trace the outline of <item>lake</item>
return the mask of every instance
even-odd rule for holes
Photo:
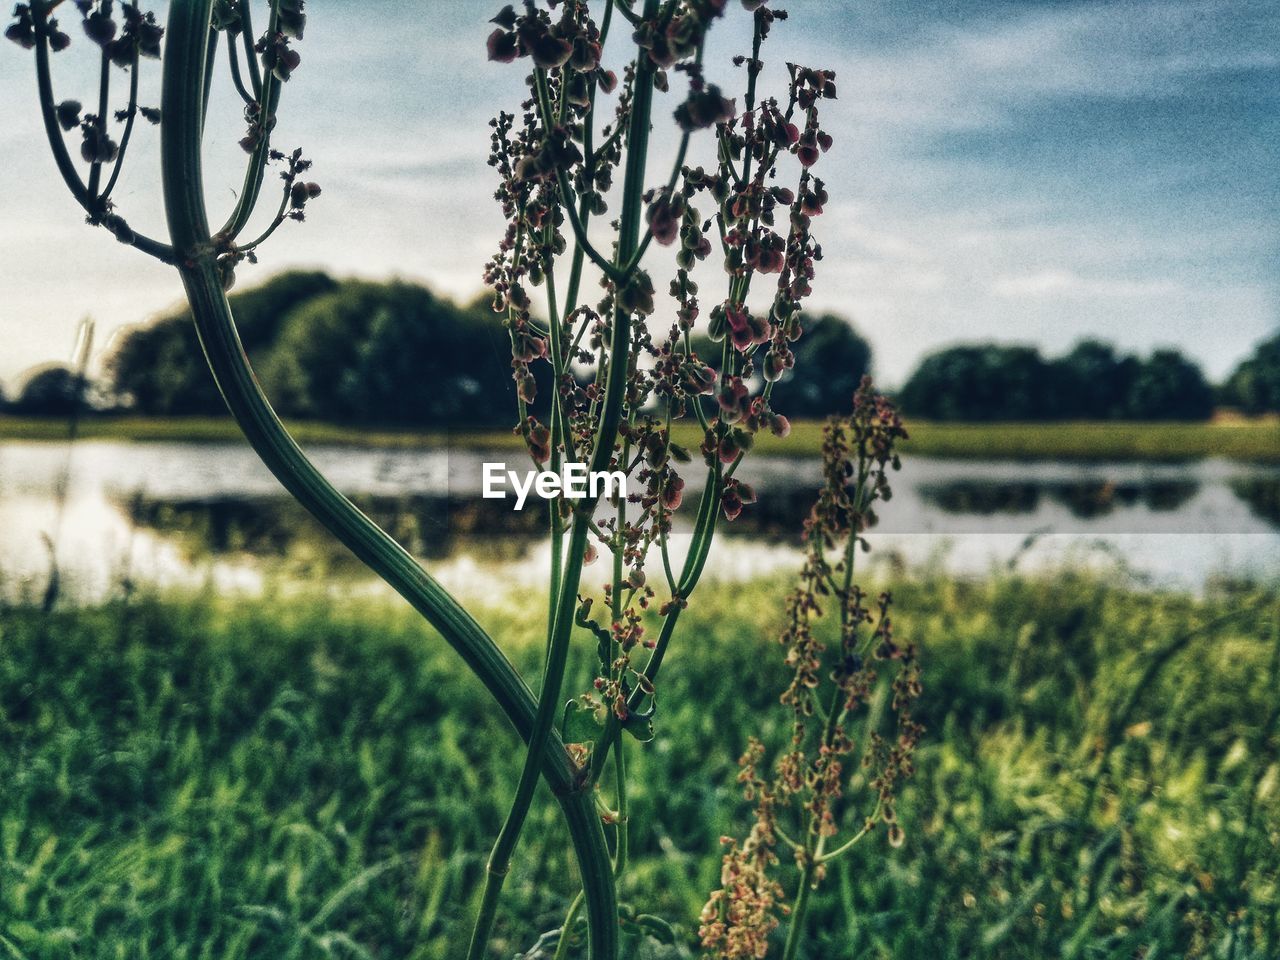
[[[85,599],[107,596],[127,582],[166,587],[211,584],[222,590],[257,590],[276,579],[363,578],[362,569],[288,497],[245,445],[83,441],[77,444],[10,442],[0,444],[0,572],[7,594],[41,594],[55,557],[63,592]],[[875,563],[894,565],[941,564],[957,574],[1078,564],[1108,565],[1139,581],[1195,588],[1218,576],[1274,580],[1280,570],[1280,467],[1211,460],[1180,464],[1130,463],[1009,462],[913,458],[894,479],[895,494],[873,535]],[[513,470],[524,468],[510,452],[377,450],[322,446],[311,452],[316,463],[338,486],[407,546],[449,587],[462,594],[484,593],[504,584],[542,582],[549,565],[543,513],[534,502],[517,514],[510,501],[479,498],[483,462],[510,459]],[[759,458],[746,461],[739,475],[755,486],[760,499],[733,524],[721,524],[706,576],[739,581],[763,574],[794,571],[798,564],[797,536],[820,477],[816,459]],[[678,527],[671,546],[678,557],[687,544],[687,529]],[[695,515],[696,497],[686,497],[685,524]],[[698,463],[685,470],[695,490]]]

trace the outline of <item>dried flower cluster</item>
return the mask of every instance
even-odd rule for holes
[[[894,445],[907,435],[892,404],[864,378],[848,421],[831,420],[823,436],[823,485],[805,526],[806,554],[799,585],[787,600],[788,625],[781,638],[792,679],[779,699],[793,714],[791,741],[767,775],[759,770],[766,748],[753,737],[740,763],[745,797],[755,804],[755,822],[743,844],[727,838],[721,883],[704,908],[700,933],[705,950],[715,959],[763,958],[782,914],[780,887],[773,874],[780,838],[791,850],[802,880],[793,927],[802,924],[807,891],[825,877],[826,864],[883,823],[891,846],[901,846],[904,836],[894,811],[897,785],[912,773],[912,756],[923,730],[912,717],[912,705],[921,693],[915,645],[900,643],[894,635],[889,592],[871,601],[853,579],[857,551],[869,549],[864,533],[876,522],[875,503],[891,498],[887,472],[900,466]],[[840,824],[847,803],[848,761],[860,753],[871,809],[853,836],[839,844]],[[895,719],[892,739],[882,734],[875,702],[882,689],[880,670],[889,663],[897,666],[886,693]],[[838,644],[830,647],[815,631],[829,609],[838,616]],[[859,717],[864,725],[860,738],[851,728]],[[799,825],[790,833],[784,823]]]
[[[624,470],[632,481],[630,501],[594,526],[595,540],[610,550],[622,572],[604,585],[611,612],[609,650],[595,692],[625,725],[647,680],[631,660],[636,647],[655,647],[641,622],[643,610],[656,603],[663,616],[689,600],[666,550],[673,514],[683,503],[691,453],[670,439],[673,422],[696,416],[704,434],[701,452],[707,475],[704,487],[730,521],[756,498],[752,489],[732,476],[760,429],[786,436],[790,422],[770,406],[771,385],[795,365],[790,345],[802,334],[800,312],[822,253],[810,230],[828,195],[811,169],[832,141],[819,125],[819,102],[836,95],[833,73],[788,65],[789,82],[783,99],[757,98],[761,43],[785,12],[752,2],[756,39],[752,56],[735,58],[747,74],[742,108],[702,75],[701,48],[706,29],[727,7],[722,1],[665,3],[653,19],[635,18],[632,35],[642,58],[620,80],[601,66],[601,50],[617,5],[608,5],[598,26],[581,0],[564,0],[555,15],[527,3],[523,14],[508,6],[495,18],[489,56],[504,63],[527,57],[534,67],[519,115],[503,112],[493,120],[490,164],[501,177],[496,196],[508,221],[506,232],[484,275],[509,332],[519,414],[517,426],[535,462],[586,460],[599,442],[613,445],[608,468]],[[711,169],[685,165],[683,145],[668,183],[643,190],[645,235],[626,256],[599,254],[585,236],[589,218],[609,213],[616,171],[639,145],[626,142],[640,80],[665,92],[673,72],[685,75],[689,92],[673,113],[684,135],[713,128],[720,161]],[[616,356],[612,327],[624,313],[629,332],[619,367],[626,381],[623,413],[613,436],[597,437],[604,391]],[[669,321],[658,321],[661,301],[640,256],[651,242],[676,249]],[[706,313],[694,269],[718,254],[726,287]],[[601,269],[603,296],[593,304],[578,299],[584,257]],[[643,569],[653,548],[662,552],[669,597],[660,602]],[[701,317],[721,348],[718,357],[699,357],[690,337]],[[566,298],[556,300],[556,261],[573,253]],[[540,381],[554,385],[546,421],[533,414]],[[752,282],[773,281],[768,302],[758,307],[747,304]],[[617,90],[609,122],[595,130],[598,99]],[[778,186],[781,162],[790,157],[797,170],[794,187]],[[547,287],[546,322],[536,315],[534,287]]]

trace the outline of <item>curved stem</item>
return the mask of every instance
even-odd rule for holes
[[[240,195],[227,221],[218,232],[219,236],[233,241],[247,223],[256,205],[262,186],[270,150],[270,143],[281,92],[281,83],[273,71],[268,71],[254,85],[260,91],[258,98],[259,109],[256,121],[259,127],[259,137],[250,154]],[[273,0],[267,31],[267,42],[271,41],[278,29],[278,0]],[[249,54],[255,74],[257,69],[250,41]],[[247,37],[248,24],[247,19],[244,23],[244,31]]]
[[[240,15],[240,36],[242,41],[254,101],[262,96],[262,78],[256,56],[254,45],[251,11],[251,5],[249,0],[239,0],[238,6]]]
[[[138,110],[139,66],[136,56],[129,69],[130,75],[129,99],[126,111],[126,119],[113,170],[101,194],[101,200],[108,200],[115,187],[121,173],[125,157],[131,138]]]
[[[263,461],[295,498],[437,628],[483,683],[521,736],[535,744],[535,702],[524,681],[472,617],[399,545],[336,490],[311,464],[279,421],[257,383],[239,339],[214,256],[204,199],[200,149],[203,69],[213,0],[175,0],[170,9],[162,98],[162,166],[164,201],[171,239],[181,254],[180,272],[206,359],[232,414]],[[580,772],[554,733],[548,731],[538,752],[541,770],[560,803],[575,848],[587,910],[591,956],[597,960],[617,958],[616,903],[611,863],[602,829]]]
[[[57,118],[49,59],[48,28],[44,5],[38,3],[30,5],[36,29],[36,65],[38,90],[42,116],[48,140],[57,166],[68,188],[79,204],[89,211],[88,191],[68,152],[63,134]]]
[[[568,953],[568,949],[572,928],[582,907],[583,898],[580,892],[571,903],[561,930],[553,960],[566,960]]]
[[[714,528],[720,507],[722,488],[714,467],[709,472],[701,503],[689,552],[686,558],[677,592],[681,600],[686,600],[696,587],[704,568],[714,534]],[[651,685],[655,681],[674,633],[683,604],[675,604],[667,614],[643,672]],[[600,741],[592,756],[591,782],[598,780],[613,744],[619,735],[621,726],[611,713]],[[634,710],[639,708],[644,695],[642,689],[638,686],[628,699],[628,708]]]
[[[32,4],[31,8],[36,27],[36,65],[38,96],[47,139],[58,170],[73,197],[94,223],[100,223],[103,212],[91,196],[70,155],[57,116],[49,61],[48,30],[46,10],[43,4]],[[174,263],[175,256],[171,246],[132,230],[107,225],[117,239],[165,263]]]
[[[104,141],[107,137],[110,81],[110,58],[104,46],[101,56],[99,83],[99,97],[97,123],[98,130]],[[100,199],[98,192],[102,169],[102,161],[94,160],[91,164],[87,190],[89,197],[96,202]]]
[[[227,45],[229,65],[233,83],[243,102],[247,105],[256,102],[256,96],[250,93],[245,84],[239,61],[238,48],[235,38],[230,38]]]
[[[209,39],[206,52],[201,120],[203,124],[207,118],[213,75],[216,64],[216,56],[219,39],[219,32],[210,26]]]

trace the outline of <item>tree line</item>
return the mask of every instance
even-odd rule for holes
[[[232,296],[242,340],[266,393],[284,417],[387,426],[509,427],[515,406],[508,337],[484,300],[460,305],[407,281],[337,280],[324,272],[294,270]],[[953,346],[927,355],[897,393],[902,408],[913,417],[946,421],[1047,420],[1203,420],[1220,404],[1252,415],[1280,410],[1280,333],[1263,343],[1218,387],[1211,385],[1195,363],[1174,350],[1160,349],[1143,358],[1121,353],[1108,343],[1085,339],[1064,355],[1045,359],[1034,347],[988,343]],[[0,393],[0,407],[15,414],[65,416],[86,408],[130,411],[147,416],[222,415],[222,402],[203,359],[189,313],[178,311],[125,332],[105,361],[102,382],[90,383],[66,366],[50,365],[28,373],[12,400]],[[788,375],[774,387],[774,406],[794,418],[819,418],[843,408],[872,361],[871,347],[846,320],[833,315],[805,316],[804,335],[796,345],[798,377]],[[714,364],[721,346],[695,336],[694,350]],[[541,383],[534,412],[541,413],[550,385]]]

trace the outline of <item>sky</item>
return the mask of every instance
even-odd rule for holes
[[[824,108],[835,145],[815,170],[827,180],[831,201],[814,228],[825,250],[811,306],[844,315],[871,341],[881,382],[900,385],[924,353],[955,342],[987,340],[1036,344],[1049,355],[1094,336],[1138,352],[1174,345],[1197,359],[1212,378],[1222,377],[1280,324],[1280,26],[1273,0],[829,0],[793,3],[793,17],[777,27],[766,48],[765,87],[783,82],[785,60],[836,70],[840,98]],[[301,67],[285,90],[275,145],[303,148],[324,191],[302,224],[287,224],[239,276],[245,286],[292,266],[317,266],[345,275],[414,278],[462,300],[480,293],[482,267],[504,229],[487,160],[489,117],[519,102],[522,66],[486,63],[483,44],[500,3],[311,0]],[[32,56],[11,43],[0,47],[0,249],[0,380],[12,388],[24,368],[70,357],[81,317],[95,318],[99,359],[122,327],[166,311],[182,296],[175,273],[88,227],[58,178],[39,123]],[[206,186],[212,210],[230,209],[242,174],[242,121],[225,77],[214,99],[207,128]],[[145,233],[163,234],[156,131],[139,129],[116,198],[122,213]],[[750,18],[733,3],[708,44],[708,73],[730,90],[742,79],[729,60],[749,47]],[[77,28],[71,49],[55,58],[56,97],[92,100],[96,58]],[[670,117],[684,89],[678,80],[656,107],[654,182],[665,179],[673,140]],[[142,103],[158,103],[159,66],[146,64]]]

